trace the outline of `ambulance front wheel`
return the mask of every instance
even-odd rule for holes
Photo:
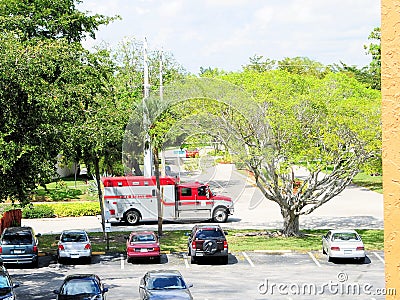
[[[131,211],[126,212],[124,220],[130,225],[135,225],[139,222],[140,218],[140,213],[134,210],[129,210]]]
[[[228,215],[228,214],[225,208],[221,207],[220,207],[216,209],[215,208],[213,215],[213,220],[214,222],[223,223],[227,221]]]

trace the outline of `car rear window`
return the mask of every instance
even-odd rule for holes
[[[337,241],[357,240],[359,240],[358,236],[354,233],[353,233],[349,232],[351,233],[334,233],[332,237],[332,240]]]
[[[64,233],[61,238],[61,242],[86,242],[87,240],[87,236],[83,233]]]
[[[196,234],[196,238],[198,239],[215,238],[223,238],[224,236],[222,231],[218,229],[202,229],[204,230],[199,230]]]
[[[142,235],[136,235],[132,236],[131,241],[132,242],[154,242],[155,240],[155,236],[151,234],[144,234]]]
[[[65,283],[62,288],[61,293],[61,294],[68,295],[90,294],[99,294],[100,290],[97,284],[94,280],[90,279],[86,279],[82,278],[84,279],[72,279]]]
[[[28,233],[24,234],[19,233],[17,234],[7,234],[3,235],[2,242],[2,244],[7,245],[27,245],[32,244],[33,240],[32,237],[33,236]]]

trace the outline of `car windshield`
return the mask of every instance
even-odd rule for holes
[[[5,273],[1,273],[0,276],[0,296],[3,296],[9,294],[11,291],[11,284],[9,279]]]
[[[341,233],[334,233],[332,236],[332,241],[347,241],[351,240],[354,241],[358,241],[359,239],[357,235],[357,234],[350,232],[345,232]]]
[[[132,236],[131,241],[132,242],[155,242],[155,236],[152,234],[145,234],[141,235],[136,235]]]
[[[202,229],[204,230],[199,230],[196,234],[196,238],[199,239],[217,238],[221,238],[223,237],[223,233],[220,230],[216,229]]]
[[[93,279],[83,278],[78,278],[74,279],[71,279],[64,283],[64,284],[61,289],[60,294],[65,295],[69,295],[90,294],[100,294],[100,290],[97,284]]]
[[[176,276],[170,275],[172,276],[163,276],[152,278],[150,278],[147,285],[149,289],[157,289],[155,290],[162,289],[183,289],[187,288],[183,280],[180,276]]]
[[[2,239],[2,244],[7,245],[27,245],[32,244],[32,235],[31,235],[27,233],[15,233],[11,234],[5,234]]]
[[[86,234],[79,232],[69,232],[67,233],[63,233],[61,238],[61,242],[85,242],[87,241],[87,237]]]

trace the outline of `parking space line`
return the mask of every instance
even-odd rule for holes
[[[312,253],[313,252],[308,252],[309,255],[314,262],[318,267],[322,267],[321,266],[320,264]]]
[[[385,262],[383,258],[376,252],[373,252],[373,253],[384,265]]]
[[[190,268],[190,266],[188,261],[188,257],[189,256],[185,255],[183,257],[185,265],[186,268]]]
[[[254,267],[254,265],[252,261],[248,255],[244,252],[242,252],[243,255],[250,265],[250,266]]]
[[[120,256],[121,270],[123,270],[125,266],[125,259],[123,255],[121,254]]]

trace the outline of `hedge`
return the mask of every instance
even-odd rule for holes
[[[23,208],[22,213],[22,218],[42,218],[65,217],[93,216],[101,214],[99,203],[97,202],[70,202],[66,203],[59,203],[39,204],[35,204],[29,207]]]

